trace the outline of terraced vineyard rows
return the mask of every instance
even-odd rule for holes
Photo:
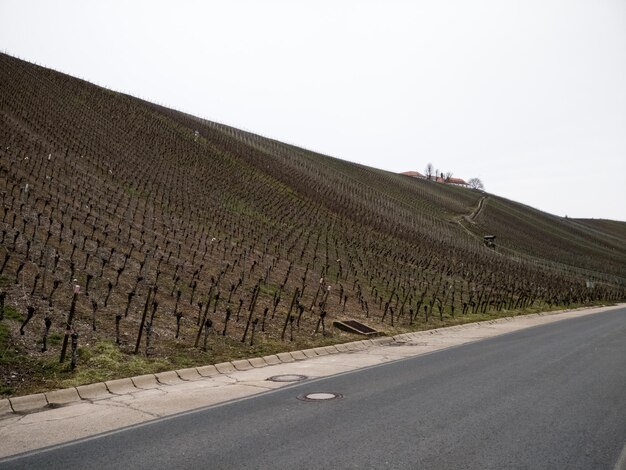
[[[133,372],[134,358],[147,357],[141,366],[162,369],[340,341],[348,335],[332,329],[333,319],[357,318],[383,330],[428,328],[483,315],[625,298],[624,245],[612,232],[605,235],[602,227],[586,228],[583,222],[572,222],[571,235],[553,241],[546,229],[540,246],[531,242],[525,218],[539,217],[529,210],[506,206],[492,198],[476,218],[475,234],[492,229],[502,234],[503,246],[522,251],[526,258],[489,249],[454,221],[476,207],[483,194],[472,190],[418,180],[339,160],[154,105],[0,54],[0,188],[1,194],[0,285],[4,319],[0,322],[4,351],[0,364],[5,395],[85,380],[80,371],[96,367],[100,350],[113,347],[127,366],[103,370],[107,377]],[[560,269],[564,265],[597,271],[594,288],[587,288],[583,272]],[[557,267],[536,262],[535,257],[559,263]]]

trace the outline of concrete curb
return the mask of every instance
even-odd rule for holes
[[[280,364],[281,362],[281,360],[275,355],[268,355],[270,356],[265,356],[262,358],[267,364],[268,365],[273,365]]]
[[[130,378],[123,378],[121,379],[111,380],[105,382],[106,387],[111,394],[118,395],[123,395],[131,393],[138,391],[134,384]]]
[[[232,373],[236,371],[236,369],[232,362],[225,362],[221,363],[215,364],[215,368],[222,374],[226,375]]]
[[[193,381],[202,379],[203,377],[201,376],[196,368],[186,368],[188,369],[177,370],[176,372],[180,378],[184,381]]]
[[[231,363],[236,370],[242,371],[252,369],[253,367],[250,362],[246,359],[242,360],[236,360],[231,362]]]
[[[183,381],[177,372],[178,371],[165,371],[167,372],[162,372],[154,374],[159,384],[164,385],[174,385],[182,383]]]
[[[108,398],[112,396],[106,386],[102,381],[98,383],[84,385],[76,387],[76,388],[81,399],[91,401]]]
[[[208,366],[203,366],[199,367],[196,369],[201,376],[205,378],[213,377],[219,375],[219,372],[214,365],[206,365]]]
[[[268,366],[273,366],[277,364],[282,364],[282,362],[275,353],[270,356],[263,356],[262,359],[266,362]]]
[[[275,355],[238,360],[193,368],[169,371],[101,382],[42,393],[0,400],[0,419],[6,418],[12,415],[22,415],[42,411],[51,405],[66,405],[83,402],[89,402],[161,387],[175,385],[187,381],[202,380],[220,375],[225,375],[238,371],[242,371],[285,363],[290,363],[320,356],[350,351],[342,344],[331,346],[279,353]],[[390,337],[387,342],[394,342]]]
[[[148,375],[143,375],[130,378],[138,389],[146,389],[144,390],[158,388],[160,384],[158,382],[155,375],[151,374],[146,374]]]
[[[61,405],[79,401],[81,400],[76,388],[72,387],[72,388],[57,390],[51,392],[47,392],[45,395],[47,400],[49,404],[54,405]]]
[[[68,405],[85,401],[94,401],[156,388],[180,384],[187,381],[202,380],[220,375],[225,375],[238,371],[242,371],[284,363],[285,364],[325,355],[362,351],[373,347],[405,342],[429,335],[436,335],[446,331],[462,329],[472,326],[486,326],[510,321],[519,317],[536,317],[599,307],[584,307],[578,309],[555,311],[507,317],[428,330],[399,334],[392,337],[383,337],[303,350],[284,352],[262,357],[225,362],[217,364],[164,372],[89,384],[70,388],[0,400],[0,419],[42,411],[51,406],[58,405]]]
[[[256,368],[260,368],[268,366],[268,363],[262,358],[251,358],[253,359],[249,359],[250,364],[254,367]]]
[[[295,360],[290,353],[286,352],[284,353],[280,353],[276,354],[276,356],[279,360],[282,363],[286,363],[295,362]]]
[[[13,410],[16,413],[23,413],[33,409],[37,409],[44,408],[48,403],[45,394],[40,393],[36,394],[30,395],[9,399]]]

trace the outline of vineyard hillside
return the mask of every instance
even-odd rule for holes
[[[386,334],[542,310],[624,300],[626,281],[626,223],[560,218],[481,191],[413,178],[355,164],[156,105],[0,53],[0,394],[7,396],[101,380],[354,340],[353,336],[332,326],[335,320],[357,319]],[[489,246],[482,237],[495,234],[495,245]]]

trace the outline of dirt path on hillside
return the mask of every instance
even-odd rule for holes
[[[481,214],[485,207],[488,196],[483,196],[479,201],[477,205],[470,214],[466,214],[455,217],[454,221],[464,230],[472,237],[482,241],[481,237],[480,237],[471,231],[465,226],[464,221],[475,224],[475,219]]]
[[[479,241],[484,248],[489,250],[499,255],[503,255],[494,248],[488,248],[484,243],[483,237],[473,232],[466,226],[465,222],[470,223],[468,224],[476,225],[475,219],[484,211],[487,202],[488,196],[482,196],[475,207],[470,214],[466,214],[458,216],[454,219],[457,224],[471,237]]]
[[[483,211],[486,204],[487,196],[483,196],[479,201],[477,206],[472,213],[468,216],[464,216],[467,220],[473,223],[475,222],[473,222],[482,212]]]

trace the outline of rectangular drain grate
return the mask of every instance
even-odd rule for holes
[[[359,334],[367,336],[376,336],[382,334],[374,329],[362,323],[355,320],[345,320],[343,321],[334,321],[333,324],[335,327],[348,332]]]

